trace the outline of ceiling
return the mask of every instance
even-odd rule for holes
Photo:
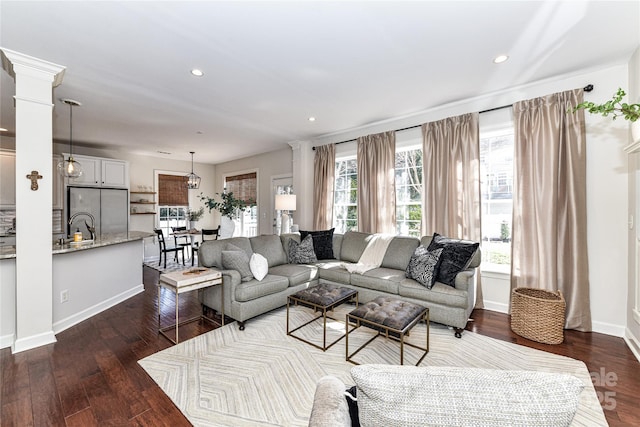
[[[527,1],[299,2],[151,2],[1,1],[0,6],[0,46],[67,67],[62,85],[55,89],[54,138],[63,142],[69,140],[69,108],[58,99],[71,98],[84,104],[73,111],[73,144],[111,148],[153,156],[190,160],[189,151],[195,151],[196,162],[214,164],[286,147],[288,141],[307,140],[426,110],[451,102],[484,95],[566,73],[627,62],[640,41],[640,8],[638,2]],[[15,132],[12,78],[1,72],[0,126]],[[498,65],[491,61],[499,54],[508,54],[510,60]],[[204,71],[204,77],[194,77],[189,71],[195,67]]]

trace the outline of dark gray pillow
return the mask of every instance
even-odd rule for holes
[[[222,267],[227,270],[235,270],[239,272],[243,282],[249,281],[254,278],[250,268],[250,259],[244,251],[240,250],[223,250],[221,253]]]
[[[313,231],[300,231],[301,239],[304,239],[307,235],[311,235],[313,239],[313,244],[316,257],[321,260],[326,259],[335,259],[333,251],[333,235],[335,228],[329,230]]]
[[[299,243],[292,239],[289,240],[289,262],[293,264],[299,264],[314,263],[318,260],[314,251],[313,240],[312,235],[308,235]]]
[[[405,274],[406,277],[413,279],[429,289],[431,289],[435,281],[439,265],[442,258],[443,248],[440,248],[430,252],[426,247],[421,245],[414,252],[407,267]]]
[[[441,258],[440,264],[437,275],[436,280],[440,282],[451,286],[455,286],[455,277],[461,271],[467,268],[479,246],[479,243],[458,239],[454,239],[442,236],[434,232],[432,240],[427,249],[433,251],[440,248],[444,249]]]

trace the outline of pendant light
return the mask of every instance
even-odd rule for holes
[[[192,158],[192,169],[190,174],[186,175],[187,188],[190,189],[198,189],[201,181],[200,177],[194,173],[193,168],[193,156],[195,152],[191,151],[190,153]]]
[[[83,172],[82,167],[80,163],[74,160],[72,152],[72,111],[74,106],[79,106],[82,104],[80,102],[70,99],[61,99],[62,102],[70,106],[70,124],[69,147],[69,156],[68,160],[63,160],[58,163],[58,170],[63,177],[73,178],[77,178],[81,176]]]

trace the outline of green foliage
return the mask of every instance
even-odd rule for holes
[[[507,241],[510,237],[510,229],[509,224],[505,221],[504,220],[501,224],[500,233],[500,237],[503,241]]]
[[[199,209],[195,210],[188,209],[187,212],[187,216],[190,222],[191,221],[197,221],[201,219],[204,214],[204,207],[200,207]]]
[[[584,109],[590,113],[595,114],[600,114],[605,117],[612,115],[613,121],[618,117],[622,117],[626,120],[633,122],[640,118],[640,104],[629,104],[622,102],[622,98],[627,94],[620,87],[612,99],[602,104],[596,104],[592,102],[584,102],[577,105],[572,111],[575,112],[580,109]]]
[[[221,200],[217,201],[211,197],[205,196],[201,193],[199,197],[204,203],[211,213],[212,208],[220,212],[222,216],[225,216],[231,219],[236,215],[238,211],[242,211],[257,205],[256,204],[255,200],[244,201],[244,200],[237,199],[233,196],[233,192],[226,192],[226,190],[221,193],[216,193],[216,195],[220,196]]]

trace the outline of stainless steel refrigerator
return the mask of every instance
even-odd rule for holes
[[[69,227],[68,221],[75,213],[84,212],[91,214],[95,219],[95,230],[97,238],[105,234],[128,232],[128,220],[129,216],[128,201],[128,189],[116,189],[68,186],[67,191],[67,234],[72,235],[78,228],[83,234],[84,239],[90,239],[91,237],[85,225],[85,220],[91,225],[91,219],[86,215],[78,215]]]

